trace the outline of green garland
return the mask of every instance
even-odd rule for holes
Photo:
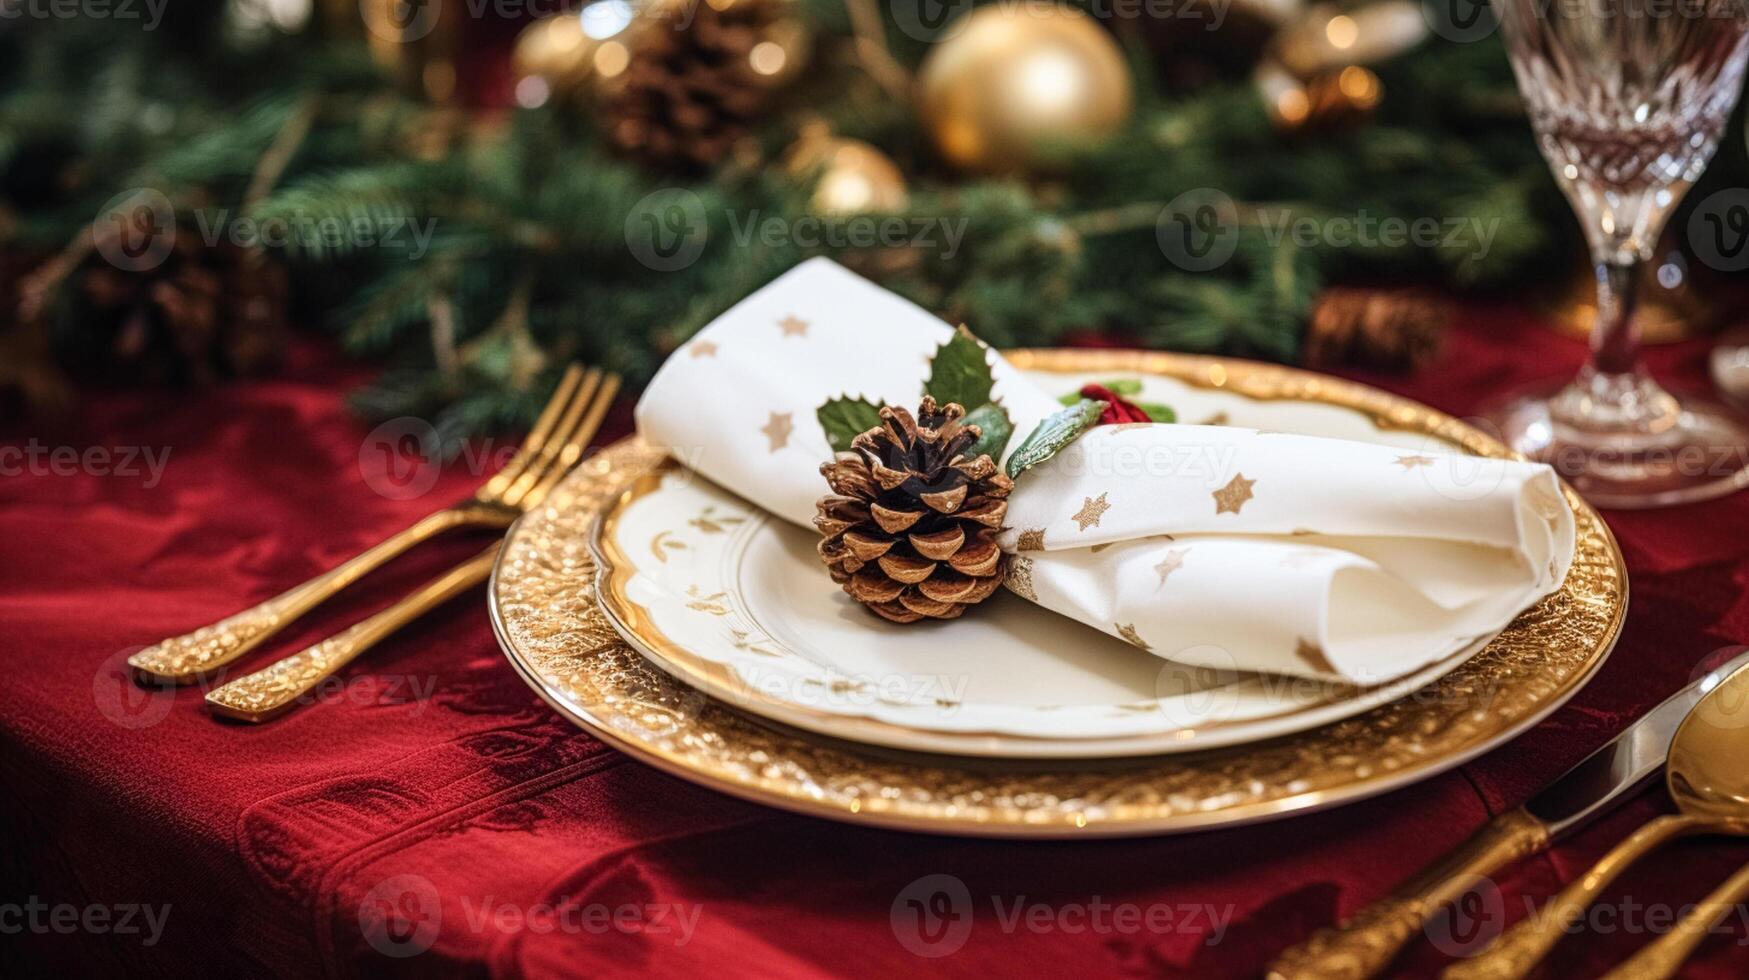
[[[66,246],[116,192],[153,186],[175,201],[179,219],[225,235],[250,222],[395,231],[398,246],[358,247],[309,235],[271,245],[293,270],[298,319],[329,325],[352,351],[385,359],[390,368],[357,401],[369,415],[422,414],[453,437],[528,421],[553,375],[572,358],[615,369],[637,386],[687,337],[751,290],[810,255],[828,254],[1000,346],[1053,345],[1072,335],[1106,331],[1148,346],[1292,361],[1311,299],[1326,281],[1414,280],[1473,290],[1519,289],[1571,264],[1574,225],[1531,140],[1499,42],[1433,43],[1379,68],[1386,97],[1373,123],[1333,135],[1286,136],[1273,127],[1247,80],[1216,81],[1186,94],[1160,88],[1148,53],[1133,49],[1139,103],[1127,130],[1061,176],[1032,183],[961,178],[932,158],[908,106],[894,104],[850,58],[848,18],[835,0],[811,0],[804,6],[829,54],[758,137],[768,161],[782,154],[804,112],[892,154],[912,184],[906,226],[938,229],[932,248],[761,236],[761,222],[807,220],[808,188],[775,167],[728,166],[706,179],[680,183],[616,158],[596,141],[587,119],[562,109],[516,110],[500,133],[462,134],[434,152],[413,138],[435,126],[436,110],[397,97],[357,44],[282,37],[245,43],[215,32],[196,43],[90,25],[0,36],[0,248],[50,254]],[[1193,188],[1216,188],[1247,207],[1233,259],[1211,272],[1189,273],[1167,261],[1155,237],[1163,205]],[[1350,244],[1298,241],[1284,230],[1303,218],[1474,220],[1489,241]],[[662,272],[638,257],[677,205],[704,229],[690,265]],[[300,113],[306,127],[286,158],[263,169]],[[1740,136],[1728,142],[1714,171],[1744,172]],[[75,340],[83,327],[75,318],[57,329]]]

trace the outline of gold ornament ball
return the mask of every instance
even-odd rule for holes
[[[1051,169],[1073,152],[1116,133],[1128,118],[1133,102],[1132,81],[1119,45],[1094,19],[1074,8],[995,4],[968,13],[956,32],[930,52],[919,72],[919,113],[941,155],[966,170],[1006,173]]]
[[[869,213],[891,213],[903,210],[909,201],[905,178],[897,166],[884,152],[863,141],[820,134],[807,134],[790,149],[785,162],[788,172],[797,179],[812,179],[814,190],[810,200],[810,210],[815,214],[825,216],[851,216]]]

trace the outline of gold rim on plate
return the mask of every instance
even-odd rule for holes
[[[594,520],[667,457],[634,437],[603,451],[575,471],[544,505],[515,524],[499,557],[488,595],[497,638],[517,671],[556,710],[615,747],[655,767],[740,798],[818,816],[898,829],[980,836],[1063,837],[1157,834],[1252,822],[1372,796],[1457,766],[1525,731],[1569,698],[1599,667],[1616,641],[1626,611],[1627,581],[1620,551],[1598,514],[1568,489],[1579,532],[1574,563],[1563,588],[1527,610],[1471,660],[1415,693],[1344,720],[1265,743],[1151,758],[1072,762],[974,760],[877,748],[790,729],[738,713],[663,673],[621,640],[599,606],[589,540]],[[1422,433],[1485,456],[1510,456],[1503,445],[1453,417],[1372,388],[1298,370],[1229,359],[1136,351],[1034,350],[1007,354],[1022,371],[1147,373],[1252,399],[1318,402],[1359,412],[1383,429]]]

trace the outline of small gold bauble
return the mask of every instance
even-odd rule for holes
[[[630,46],[637,31],[649,21],[641,13],[651,5],[640,0],[596,0],[577,11],[542,18],[527,26],[519,36],[512,54],[512,67],[517,79],[516,99],[524,107],[540,106],[553,96],[582,97],[602,78],[610,78],[624,71],[630,59]]]
[[[851,216],[868,213],[891,213],[903,210],[909,201],[904,175],[888,156],[872,145],[860,140],[836,137],[820,132],[810,132],[803,135],[786,154],[785,165],[790,175],[801,180],[813,179],[814,190],[810,200],[810,212],[825,216]]]
[[[1299,78],[1307,78],[1354,65],[1372,65],[1403,54],[1424,42],[1431,32],[1421,5],[1413,0],[1376,0],[1342,10],[1332,4],[1321,4],[1308,9],[1299,19],[1285,26],[1272,43],[1274,59]]]
[[[512,69],[518,81],[516,94],[519,102],[526,106],[538,105],[553,91],[573,86],[586,76],[589,58],[596,44],[584,33],[580,18],[574,15],[558,15],[537,20],[524,29],[518,37],[512,53]],[[540,85],[530,85],[531,78]]]
[[[930,53],[921,68],[918,84],[920,116],[942,155],[961,168],[987,172],[1021,172],[1056,167],[1076,150],[1108,137],[1124,124],[1132,107],[1132,81],[1120,47],[1095,20],[1078,10],[1060,6],[994,4],[970,12],[959,29]]]

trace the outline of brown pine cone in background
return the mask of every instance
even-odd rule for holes
[[[769,27],[785,14],[783,0],[735,0],[719,3],[670,4],[647,14],[654,20],[636,34],[626,70],[606,85],[599,111],[607,137],[625,153],[658,170],[699,171],[721,162],[733,145],[750,132],[752,122],[768,105],[772,85],[752,68],[751,54]]]
[[[939,407],[926,396],[915,418],[902,407],[881,408],[883,424],[856,437],[850,450],[820,468],[834,493],[820,499],[815,525],[825,537],[816,550],[834,577],[849,595],[885,619],[899,623],[959,617],[967,606],[986,600],[1003,581],[1008,561],[996,542],[1013,484],[987,453],[971,459],[964,454],[981,436],[978,426],[961,424],[966,411],[958,403]]]
[[[1302,349],[1302,362],[1310,367],[1357,366],[1396,371],[1413,370],[1436,353],[1449,316],[1449,306],[1439,298],[1419,289],[1382,289],[1338,286],[1325,288],[1314,301],[1308,317]]]
[[[107,349],[86,352],[96,363],[79,358],[73,362],[88,372],[121,374],[134,381],[209,383],[219,378],[260,373],[279,359],[289,336],[289,285],[285,268],[270,255],[225,241],[208,246],[191,229],[179,228],[172,248],[162,263],[141,272],[121,269],[93,255],[67,285],[76,293],[75,311],[82,333],[94,332],[107,338]]]

